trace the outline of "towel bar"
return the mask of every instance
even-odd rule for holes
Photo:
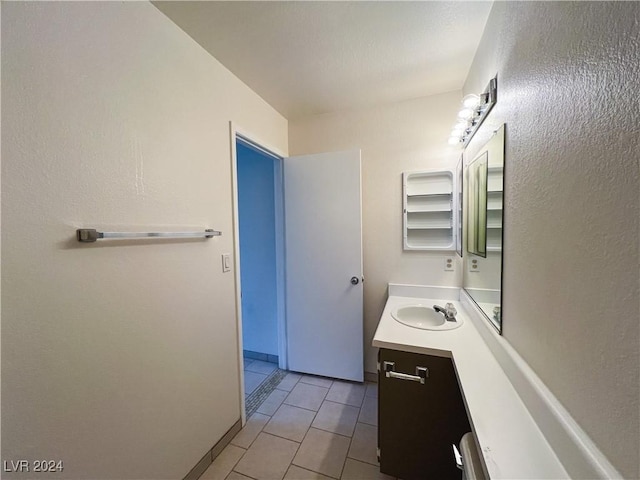
[[[95,229],[78,229],[76,232],[78,241],[83,243],[94,242],[99,239],[116,238],[211,238],[215,236],[221,236],[222,232],[211,229],[207,229],[203,231],[191,232],[100,232]]]

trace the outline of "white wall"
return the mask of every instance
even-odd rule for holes
[[[289,151],[294,155],[361,148],[362,153],[363,241],[364,271],[364,323],[365,371],[376,372],[377,350],[370,345],[387,297],[387,282],[428,285],[460,286],[462,277],[461,264],[453,251],[450,256],[455,258],[456,272],[444,272],[444,252],[403,251],[402,210],[402,172],[430,168],[455,168],[459,158],[459,151],[446,143],[460,104],[461,92],[449,93],[366,109],[361,109],[309,117],[289,122]]]
[[[229,120],[283,151],[287,150],[287,122],[149,3],[132,2],[2,3],[2,448],[2,459],[63,459],[65,478],[182,478],[240,416],[235,311],[234,273],[222,274],[220,254],[233,252]],[[76,227],[133,228],[209,227],[221,230],[224,236],[206,241],[107,242],[84,246],[73,240]]]
[[[640,54],[638,30],[640,4],[636,2],[496,2],[464,89],[465,93],[481,91],[492,76],[498,73],[498,103],[469,147],[471,154],[481,146],[495,127],[506,122],[503,324],[504,336],[540,377],[624,477],[639,478],[638,456],[640,449],[639,282],[638,253],[640,122],[638,103],[638,79],[640,75]]]

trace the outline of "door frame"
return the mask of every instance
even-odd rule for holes
[[[229,122],[230,134],[233,217],[233,248],[235,291],[236,324],[238,343],[238,359],[240,384],[241,422],[243,427],[246,423],[246,410],[244,388],[244,371],[243,348],[241,284],[241,269],[239,223],[237,162],[236,140],[240,139],[258,149],[275,160],[274,181],[275,224],[276,270],[276,309],[278,344],[278,366],[283,369],[287,368],[286,320],[285,309],[285,256],[283,174],[283,161],[288,155],[262,141],[250,132],[231,121]]]

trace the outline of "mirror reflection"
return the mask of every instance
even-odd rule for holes
[[[467,234],[467,246],[468,252],[486,258],[487,240],[487,181],[488,159],[488,152],[485,150],[472,161],[468,167],[468,182],[469,196],[467,221],[468,225]]]
[[[500,331],[502,323],[501,312],[502,247],[504,145],[504,125],[502,125],[484,147],[470,160],[465,157],[465,165],[463,187],[466,220],[463,224],[463,242],[464,248],[463,257],[464,269],[463,286],[494,326]]]

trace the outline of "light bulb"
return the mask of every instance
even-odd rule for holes
[[[468,126],[466,122],[462,123],[459,123],[454,126],[452,130],[452,135],[459,136],[460,136],[467,130]]]
[[[474,113],[474,110],[470,108],[464,108],[460,110],[458,114],[458,118],[465,120],[469,120],[473,117]]]
[[[480,105],[480,97],[477,95],[473,94],[469,94],[463,98],[462,103],[465,108],[469,108],[473,109]]]

